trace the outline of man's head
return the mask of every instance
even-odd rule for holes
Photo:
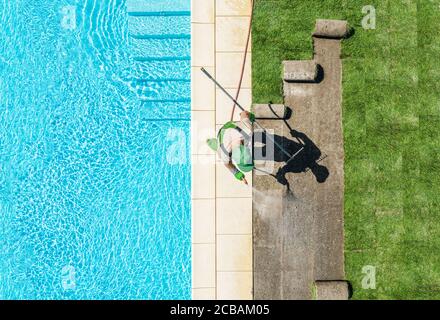
[[[328,169],[324,166],[318,165],[320,164],[315,164],[310,168],[313,173],[315,176],[318,183],[324,183],[327,179],[329,175],[329,173]]]

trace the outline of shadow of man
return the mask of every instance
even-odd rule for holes
[[[277,135],[273,135],[263,132],[259,135],[254,135],[255,143],[261,142],[264,147],[254,147],[255,160],[271,160],[277,162],[285,162],[284,166],[280,168],[274,176],[280,184],[285,185],[290,189],[289,183],[286,177],[286,173],[298,173],[305,172],[310,170],[314,175],[318,183],[323,183],[328,179],[329,173],[327,167],[323,166],[318,163],[322,154],[320,150],[312,140],[308,136],[301,132],[292,129],[290,132],[291,135],[296,141]],[[292,159],[287,155],[285,151],[291,155],[296,155]],[[269,141],[274,140],[275,144]],[[257,139],[260,135],[261,139]],[[257,158],[259,154],[261,157]]]

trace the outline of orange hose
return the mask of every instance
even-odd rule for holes
[[[248,33],[244,55],[241,72],[240,78],[236,94],[235,100],[238,101],[239,95],[240,93],[243,80],[246,63],[247,59],[247,55],[250,42],[250,40],[252,25],[254,6],[254,0],[250,0],[251,2],[251,13],[249,23]],[[231,121],[233,121],[236,105],[234,102],[231,114]]]

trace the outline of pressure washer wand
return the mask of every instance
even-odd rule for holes
[[[233,96],[222,87],[210,74],[207,70],[202,67],[201,70],[204,74],[216,84],[231,100],[238,106],[240,110],[245,111],[246,111],[236,100]]]
[[[230,94],[212,77],[208,71],[206,71],[202,66],[201,70],[204,74],[216,84],[232,101],[238,106],[240,110],[245,111],[246,111],[231,94]],[[286,162],[290,162],[299,152],[292,156],[280,145],[269,135],[267,134],[267,130],[262,126],[255,120],[254,123],[262,130],[266,133],[266,137],[268,137],[283,153],[289,157],[289,160]]]

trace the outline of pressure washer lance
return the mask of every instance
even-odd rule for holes
[[[262,126],[255,120],[254,119],[254,124],[256,124],[266,135],[283,153],[289,157],[289,159],[286,163],[286,164],[290,162],[292,160],[303,150],[304,150],[304,146],[300,149],[293,155],[290,154],[280,145],[268,134],[266,129]],[[206,71],[202,66],[201,70],[204,74],[216,84],[234,103],[238,106],[240,110],[245,111],[246,111],[223,87],[212,77],[208,71]]]

